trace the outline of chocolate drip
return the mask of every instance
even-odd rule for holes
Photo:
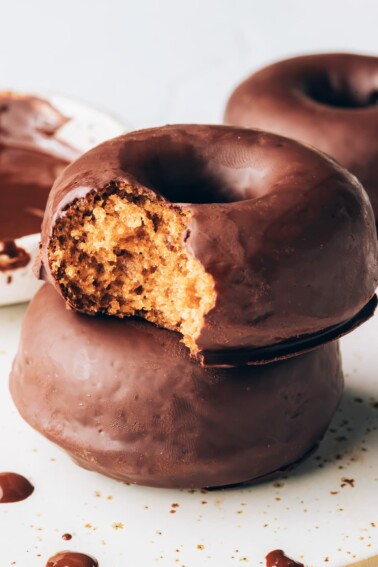
[[[33,493],[34,489],[33,485],[24,477],[16,473],[8,472],[0,473],[0,503],[10,503],[22,501],[27,498]]]

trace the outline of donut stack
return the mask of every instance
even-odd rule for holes
[[[368,197],[356,178],[320,152],[281,136],[237,127],[185,125],[170,126],[134,132],[102,144],[70,165],[54,184],[44,217],[38,275],[47,282],[30,305],[24,322],[20,346],[11,374],[11,391],[19,411],[30,424],[64,449],[82,466],[127,482],[164,487],[215,487],[252,482],[289,469],[315,447],[330,422],[342,394],[343,378],[337,339],[370,317],[376,307],[377,255],[374,216]]]

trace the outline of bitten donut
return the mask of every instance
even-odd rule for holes
[[[236,350],[246,362],[253,359],[254,350],[323,331],[353,318],[373,296],[377,283],[377,247],[373,213],[366,194],[357,180],[337,164],[323,155],[294,141],[263,132],[222,126],[186,125],[164,127],[135,132],[104,143],[69,166],[53,186],[43,223],[39,272],[41,277],[53,283],[72,309],[89,314],[106,314],[121,317],[138,315],[164,328],[181,332],[184,342],[191,352],[214,364],[233,364]]]
[[[345,54],[323,54],[298,57],[278,62],[263,69],[254,74],[241,84],[232,94],[225,111],[225,123],[259,128],[291,137],[315,146],[336,159],[345,167],[358,177],[370,197],[377,221],[378,217],[378,57],[367,56],[343,53]]]
[[[19,350],[13,366],[10,385],[14,401],[24,419],[49,439],[64,448],[79,465],[127,482],[164,487],[193,487],[220,486],[251,481],[287,467],[301,459],[322,437],[340,400],[343,387],[343,377],[337,343],[330,343],[311,352],[290,359],[261,366],[247,366],[229,369],[205,368],[189,354],[177,333],[158,328],[152,324],[137,318],[88,317],[65,309],[64,303],[52,286],[46,284],[32,301],[24,321]]]

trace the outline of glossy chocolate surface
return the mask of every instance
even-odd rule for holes
[[[241,349],[255,349],[320,331],[346,321],[360,311],[373,295],[377,284],[377,246],[373,214],[366,194],[356,180],[337,164],[316,151],[288,139],[258,131],[218,126],[166,126],[165,127],[135,132],[107,142],[90,151],[68,167],[55,184],[50,195],[43,224],[40,275],[52,282],[47,253],[54,222],[75,199],[83,198],[89,191],[100,191],[113,182],[125,182],[149,191],[152,198],[178,202],[192,213],[185,244],[214,279],[217,296],[216,305],[207,315],[197,343],[203,353],[220,351],[223,359],[225,350]]]
[[[231,96],[225,112],[225,123],[230,124],[258,128],[288,136],[307,143],[325,152],[336,159],[345,167],[358,177],[368,193],[374,208],[376,220],[378,217],[378,57],[367,56],[344,53],[333,53],[298,57],[278,62],[255,73],[237,87]]]
[[[51,285],[45,285],[34,298],[25,317],[19,350],[13,366],[10,385],[13,398],[20,413],[29,424],[69,452],[72,458],[81,466],[127,482],[164,487],[214,487],[253,481],[297,462],[321,439],[337,406],[343,390],[343,376],[337,343],[330,343],[312,352],[287,360],[264,365],[225,369],[202,367],[181,343],[179,334],[161,329],[141,319],[132,318],[88,317],[65,309],[64,303]]]
[[[0,504],[18,502],[26,499],[33,493],[34,487],[26,478],[19,474],[11,472],[2,472],[0,475]]]
[[[69,119],[63,116],[46,101],[32,96],[9,93],[0,93],[0,240],[11,240],[39,232],[48,195],[54,180],[66,165],[78,156],[79,152],[60,141],[56,136],[59,130]]]
[[[254,365],[265,364],[274,361],[290,358],[299,354],[307,352],[331,341],[334,341],[354,330],[373,316],[377,306],[377,297],[375,294],[370,301],[354,316],[349,320],[314,334],[306,335],[269,346],[252,349],[236,349],[221,351],[206,351],[202,353],[201,360],[204,365],[211,367],[229,367],[245,365]]]

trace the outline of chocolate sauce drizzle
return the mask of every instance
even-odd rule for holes
[[[10,503],[22,501],[27,498],[33,493],[34,489],[33,485],[24,477],[16,473],[8,472],[0,473],[0,503]]]
[[[46,567],[99,567],[97,560],[87,555],[77,552],[65,551],[61,551],[49,559],[46,564]]]

